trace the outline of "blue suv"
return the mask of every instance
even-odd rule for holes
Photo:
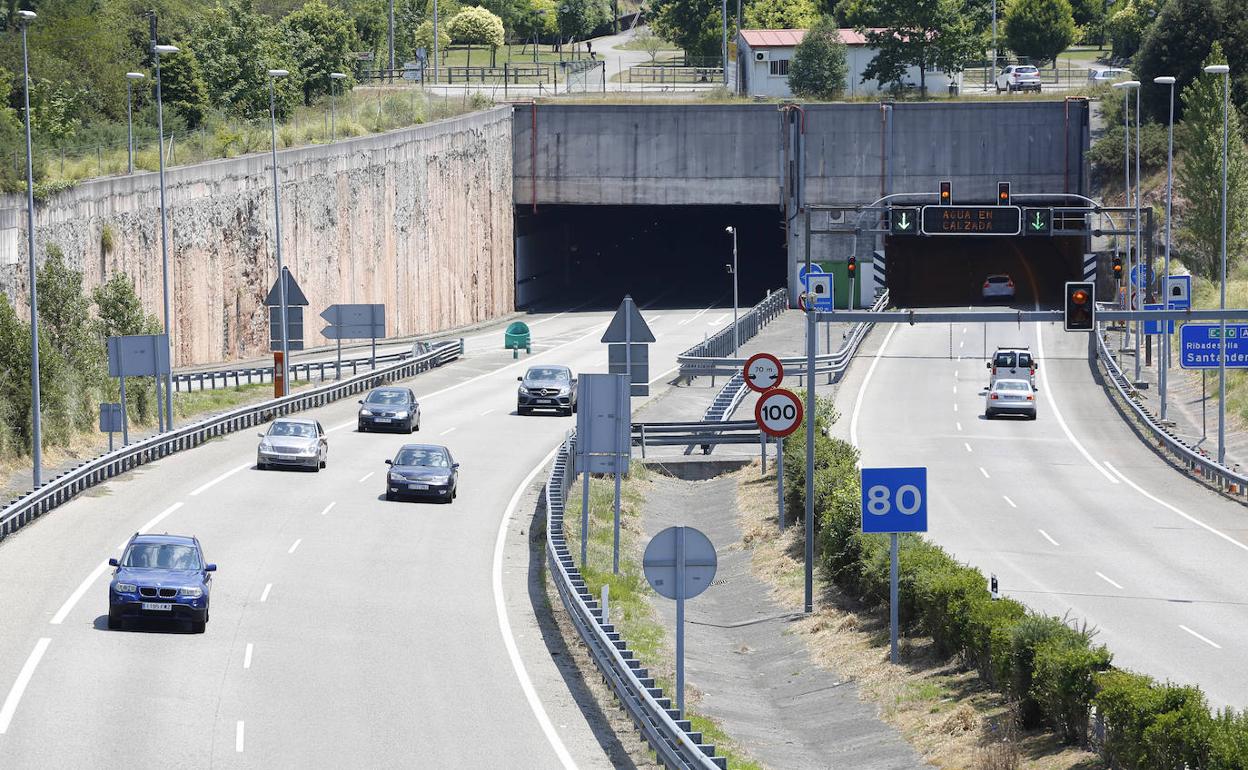
[[[193,633],[203,633],[209,617],[209,603],[212,574],[218,567],[204,561],[202,547],[194,536],[136,534],[126,544],[121,560],[110,558],[108,563],[116,569],[110,582],[108,628],[112,630],[120,629],[127,619],[166,619],[189,620]]]

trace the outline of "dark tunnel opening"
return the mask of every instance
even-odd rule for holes
[[[785,243],[782,214],[772,206],[590,206],[554,205],[538,207],[536,214],[527,205],[515,208],[516,309],[613,308],[628,293],[640,304],[655,307],[731,306],[733,281],[727,266],[733,262],[733,237],[724,229],[732,225],[737,231],[739,304],[743,309],[759,302],[768,291],[785,285]]]
[[[951,236],[947,237],[891,237],[886,241],[887,277],[891,305],[902,307],[977,305],[987,304],[981,291],[988,275],[1007,273],[1015,283],[1015,299],[1002,303],[1029,310],[1038,302],[1042,308],[1061,307],[1065,282],[1082,280],[1083,239],[1078,237],[1026,238],[1022,237]]]

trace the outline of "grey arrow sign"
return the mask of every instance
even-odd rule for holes
[[[385,338],[384,324],[380,326],[368,324],[346,324],[348,325],[328,326],[321,331],[322,335],[328,339],[337,340],[368,339]]]
[[[340,304],[331,306],[319,315],[331,325],[322,330],[322,334],[329,339],[363,339],[384,338],[386,334],[385,304]]]

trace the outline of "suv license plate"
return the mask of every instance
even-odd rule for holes
[[[549,399],[537,399],[536,398],[535,403],[542,404],[551,404],[553,400]]]
[[[141,605],[141,609],[147,611],[171,611],[172,605],[167,603],[153,603],[143,602]]]

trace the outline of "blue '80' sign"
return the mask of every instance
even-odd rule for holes
[[[927,532],[926,468],[920,467],[903,468],[861,468],[861,481],[862,497],[861,504],[862,532],[870,533]]]

